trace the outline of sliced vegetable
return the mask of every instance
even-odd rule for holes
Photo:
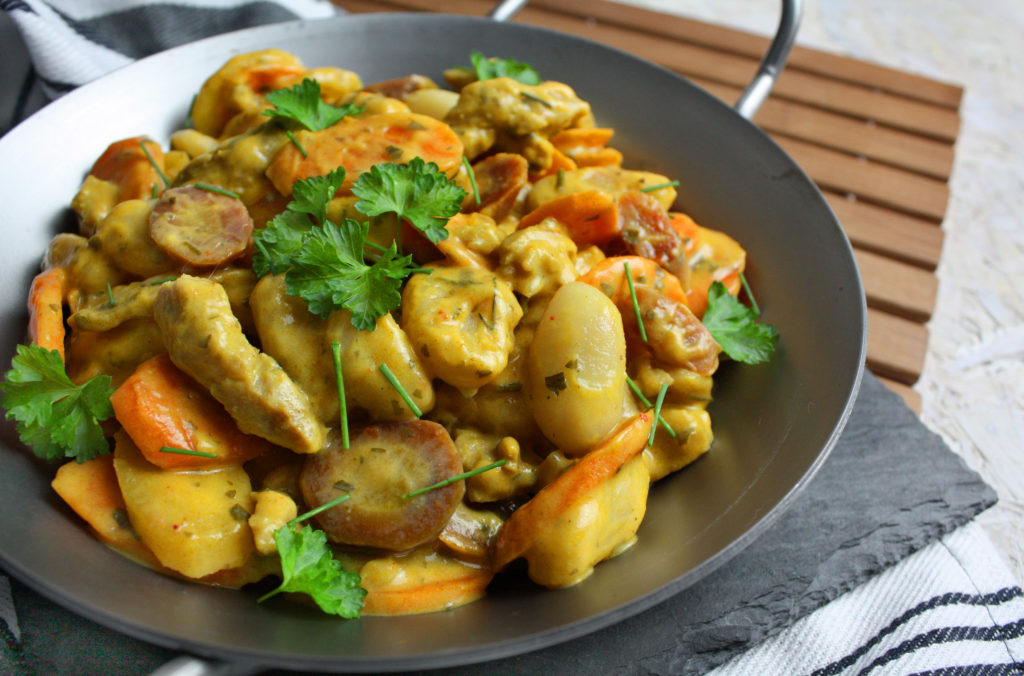
[[[46,270],[36,275],[31,284],[28,299],[29,322],[28,329],[31,342],[47,350],[56,350],[63,361],[65,354],[65,329],[63,311],[63,306],[67,276],[64,268],[57,267]]]
[[[427,551],[416,551],[407,555],[394,555],[371,560],[360,569],[360,576],[367,591],[363,615],[402,615],[435,612],[460,606],[482,597],[494,573],[487,567],[442,557],[440,554]]]
[[[98,178],[115,184],[119,187],[118,201],[150,198],[152,191],[152,186],[157,183],[162,186],[167,185],[162,177],[163,161],[163,153],[158,143],[142,136],[125,139],[112,143],[96,161],[88,174]]]
[[[300,478],[300,486],[307,504],[314,507],[324,504],[344,493],[351,493],[352,499],[317,515],[315,520],[333,542],[401,551],[431,540],[441,531],[464,494],[464,484],[460,482],[408,499],[402,495],[458,474],[462,471],[461,459],[445,429],[436,423],[420,420],[376,423],[353,433],[349,450],[342,448],[340,435],[332,434],[326,447],[320,453],[307,457]]]
[[[620,234],[618,206],[610,193],[598,190],[590,190],[570,193],[544,203],[525,215],[517,227],[523,229],[539,223],[547,218],[554,218],[567,228],[571,238],[581,247],[592,244],[601,245],[607,243]]]
[[[170,256],[189,265],[200,267],[207,267],[224,264],[243,255],[247,250],[254,227],[253,221],[243,203],[236,197],[192,186],[167,189],[153,208],[149,221],[149,233],[155,243]]]
[[[115,416],[145,458],[155,466],[178,469],[211,467],[243,463],[267,451],[271,445],[263,439],[242,433],[222,405],[206,390],[175,366],[167,354],[161,354],[141,364],[110,397]],[[182,449],[191,453],[176,452],[168,449]]]

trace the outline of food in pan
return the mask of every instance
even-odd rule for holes
[[[740,301],[746,255],[739,243],[675,210],[675,180],[627,166],[586,102],[566,84],[543,80],[526,64],[472,54],[473,67],[448,70],[445,89],[419,74],[365,86],[357,74],[337,68],[308,69],[292,54],[270,50],[234,57],[205,82],[191,105],[190,124],[171,136],[168,149],[142,135],[115,141],[96,161],[71,203],[80,231],[55,236],[29,292],[29,345],[21,345],[3,384],[3,404],[25,443],[44,459],[67,461],[52,480],[54,489],[106,544],[158,571],[215,586],[266,585],[262,600],[285,591],[306,594],[326,612],[342,615],[420,613],[458,606],[483,596],[494,575],[522,558],[531,579],[553,589],[578,584],[602,561],[634,545],[652,483],[698,459],[713,443],[708,407],[720,353],[752,364],[769,358],[777,335]]]

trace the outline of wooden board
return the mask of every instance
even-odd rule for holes
[[[911,387],[921,375],[928,339],[926,324],[933,312],[938,285],[934,273],[944,244],[941,223],[945,216],[963,91],[959,86],[797,45],[772,94],[753,119],[806,171],[822,190],[852,242],[864,283],[869,309],[868,367],[919,411],[920,399]],[[557,29],[614,46],[674,70],[728,103],[734,103],[754,73],[769,42],[765,37],[603,0],[533,0],[514,21]],[[337,5],[355,13],[375,11],[435,11],[439,5],[431,0],[333,0]],[[443,5],[447,12],[484,16],[493,4],[490,0],[450,0]]]

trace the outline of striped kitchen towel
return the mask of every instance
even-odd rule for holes
[[[253,26],[302,18],[324,18],[339,11],[325,0],[1,0],[0,6],[17,27],[31,60],[24,64],[18,76],[23,77],[17,100],[7,118],[0,120],[0,133],[11,127],[46,102],[102,75],[147,55],[213,35]],[[8,44],[3,53],[17,50]]]
[[[796,623],[777,635],[710,672],[715,676],[777,675],[804,674],[810,676],[856,675],[1001,676],[1024,673],[1024,593],[979,525],[973,521]]]

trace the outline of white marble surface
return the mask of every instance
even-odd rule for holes
[[[915,388],[922,394],[922,419],[998,491],[1001,501],[978,519],[1018,579],[1024,581],[1024,64],[1020,46],[1024,33],[1024,3],[1008,0],[981,3],[962,0],[805,0],[805,13],[797,43],[867,60],[965,87],[960,135],[956,148],[942,259],[937,271],[939,290],[937,305],[929,326],[930,338],[924,373]],[[624,0],[620,1],[762,34],[771,34],[777,22],[778,4],[770,0]]]

